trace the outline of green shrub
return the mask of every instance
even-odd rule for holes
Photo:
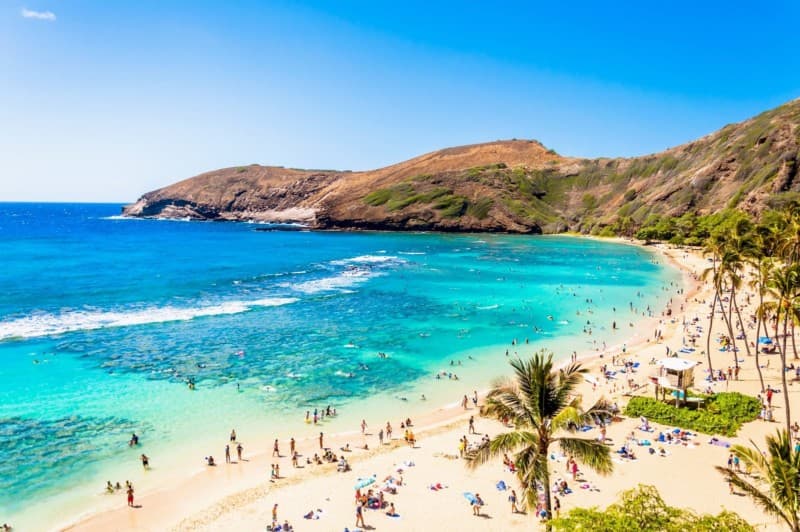
[[[732,393],[722,393],[708,397],[705,410],[690,410],[684,407],[678,408],[669,404],[647,397],[635,397],[630,400],[625,410],[625,414],[630,417],[638,417],[643,416],[652,421],[666,425],[675,426],[707,434],[717,434],[727,436],[734,436],[743,423],[756,419],[760,410],[760,404],[757,399],[734,392]]]
[[[392,191],[389,189],[381,189],[368,194],[363,200],[368,204],[372,206],[379,206],[385,204],[392,196]]]
[[[717,515],[705,514],[698,514],[689,509],[667,506],[654,486],[640,485],[633,489],[625,491],[620,495],[619,500],[602,510],[598,508],[584,508],[578,507],[571,509],[559,518],[552,521],[551,525],[555,531],[585,531],[620,532],[634,530],[641,532],[682,532],[690,530],[697,532],[723,531],[730,532],[747,532],[756,530],[734,512],[724,511]]]
[[[469,202],[467,209],[467,214],[474,217],[478,219],[483,219],[487,217],[488,213],[491,208],[493,204],[493,200],[490,198],[483,198],[474,202]]]

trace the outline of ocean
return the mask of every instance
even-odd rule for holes
[[[102,494],[106,481],[134,480],[139,491],[153,488],[201,465],[205,454],[219,455],[231,428],[266,449],[271,437],[310,436],[316,429],[304,424],[305,412],[330,405],[342,414],[323,423],[326,432],[354,431],[363,416],[380,423],[383,412],[400,407],[413,414],[456,401],[469,390],[485,388],[494,378],[507,374],[507,357],[549,348],[559,358],[621,345],[649,309],[658,313],[678,285],[679,273],[642,248],[574,237],[360,232],[317,232],[255,224],[121,219],[118,204],[0,204],[0,521],[9,521],[22,530],[52,527],[86,511],[113,504]],[[150,456],[153,470],[144,476],[138,458],[143,451]],[[441,371],[458,374],[459,381],[434,378]],[[129,448],[128,441],[134,431],[141,439],[139,448]]]

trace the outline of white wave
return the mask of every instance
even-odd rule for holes
[[[413,251],[401,251],[397,253],[401,255],[426,255],[426,253],[425,252]]]
[[[479,310],[491,310],[499,308],[499,306],[498,304],[494,304],[492,305],[484,306],[480,306],[476,307],[478,311]]]
[[[0,322],[0,341],[12,338],[29,338],[53,335],[77,331],[130,326],[177,321],[186,321],[201,317],[219,315],[236,314],[248,311],[256,307],[268,307],[285,305],[295,302],[297,298],[267,298],[258,300],[242,301],[231,301],[213,305],[190,308],[168,306],[126,311],[68,311],[57,314],[43,313]]]
[[[152,221],[175,222],[181,222],[204,221],[202,220],[194,219],[190,217],[174,218],[165,218],[143,217],[138,217],[122,215],[110,215],[112,216],[101,217],[99,218],[103,220],[120,221]]]
[[[293,285],[289,285],[293,290],[307,294],[312,294],[329,291],[338,291],[342,293],[351,293],[354,291],[348,289],[369,279],[381,275],[375,272],[358,270],[359,271],[347,271],[335,276],[302,282]]]
[[[390,262],[404,262],[406,261],[395,256],[387,255],[362,255],[351,258],[331,261],[330,264],[337,265],[364,264],[378,264]]]

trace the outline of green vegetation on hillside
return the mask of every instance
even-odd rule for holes
[[[493,203],[490,198],[483,198],[471,202],[466,198],[460,195],[454,194],[452,190],[444,187],[434,187],[424,191],[419,190],[415,184],[410,182],[404,182],[394,186],[374,191],[364,197],[364,202],[371,206],[384,206],[389,211],[398,211],[415,204],[429,205],[446,218],[454,218],[466,214],[481,219],[486,217]]]

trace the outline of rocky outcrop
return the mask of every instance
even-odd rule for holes
[[[502,141],[445,149],[374,171],[356,172],[293,169],[253,165],[215,170],[148,193],[122,211],[127,216],[284,222],[298,222],[322,229],[423,230],[534,233],[573,230],[591,232],[623,220],[634,227],[653,214],[679,215],[688,211],[704,214],[732,206],[754,212],[800,198],[800,100],[795,100],[744,122],[728,126],[699,140],[644,157],[583,159],[561,156],[536,141],[520,140]]]

